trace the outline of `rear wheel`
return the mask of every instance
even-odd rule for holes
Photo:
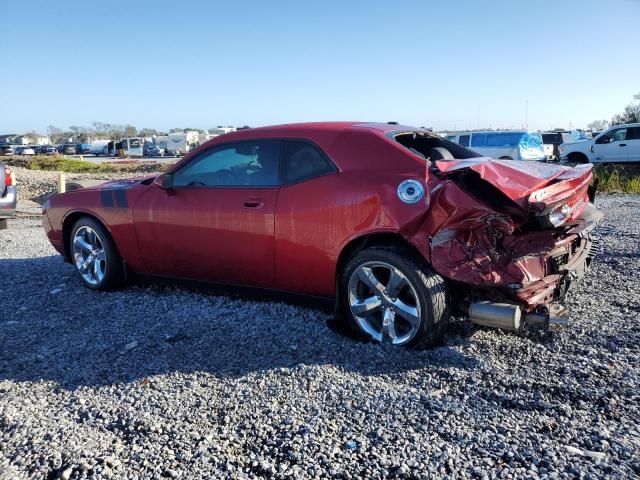
[[[444,280],[432,271],[423,259],[399,248],[391,247],[374,247],[359,252],[347,263],[340,281],[342,309],[351,331],[363,338],[371,339],[379,343],[387,343],[400,346],[431,347],[437,344],[442,338],[448,319],[447,295]]]
[[[122,285],[124,278],[124,269],[121,260],[114,243],[106,229],[97,221],[88,217],[83,217],[76,222],[72,230],[70,241],[71,259],[84,284],[89,288],[97,290],[112,290]]]

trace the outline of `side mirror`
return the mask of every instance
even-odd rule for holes
[[[605,144],[612,143],[612,139],[611,138],[607,136],[603,136],[596,141],[596,143],[601,144]]]
[[[164,190],[168,190],[173,189],[174,183],[174,178],[172,173],[166,173],[162,175],[162,187]]]
[[[160,175],[154,180],[154,184],[164,190],[169,190],[173,189],[173,173],[165,173]]]

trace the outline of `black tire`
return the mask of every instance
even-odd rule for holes
[[[429,150],[428,156],[431,161],[444,160],[450,160],[455,159],[451,152],[447,149],[443,147],[434,147]]]
[[[574,164],[584,164],[588,163],[589,160],[588,160],[587,156],[581,153],[573,152],[575,153],[570,153],[567,158],[568,158],[568,162]]]
[[[125,275],[123,263],[119,253],[109,233],[103,225],[98,221],[90,217],[82,217],[76,221],[72,229],[68,244],[70,252],[69,256],[74,267],[86,287],[95,290],[105,291],[117,289],[124,284]],[[105,262],[104,277],[95,284],[89,283],[81,273],[74,260],[74,250],[73,242],[77,232],[81,227],[88,227],[95,232],[104,250],[105,258]]]
[[[509,156],[501,156],[503,157],[499,157],[499,159],[508,160],[513,160],[513,158]]]
[[[442,277],[435,273],[423,258],[407,249],[396,247],[370,247],[355,254],[346,264],[339,278],[338,287],[338,312],[341,321],[351,335],[363,340],[377,340],[363,330],[352,313],[349,303],[349,282],[352,275],[360,266],[370,262],[383,262],[397,268],[406,278],[416,292],[421,308],[420,323],[414,336],[400,346],[416,348],[430,348],[439,344],[446,330],[449,318],[448,295],[445,282]]]

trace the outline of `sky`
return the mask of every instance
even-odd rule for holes
[[[0,85],[0,133],[22,133],[31,130],[46,134],[47,127],[90,126],[94,121],[162,130],[178,127],[212,128],[218,125],[253,126],[306,121],[342,120],[389,121],[444,130],[482,127],[546,129],[554,127],[573,128],[620,113],[640,89],[640,0],[484,1],[339,0],[147,1],[2,0],[3,19],[0,34],[0,49],[4,54]]]

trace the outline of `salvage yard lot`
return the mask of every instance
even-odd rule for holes
[[[90,292],[50,246],[37,219],[18,219],[0,235],[0,477],[97,478],[255,478],[267,476],[301,478],[465,477],[501,476],[519,478],[590,476],[627,478],[640,475],[640,322],[640,196],[603,196],[597,202],[607,215],[598,230],[602,250],[586,280],[567,303],[572,313],[572,326],[552,333],[508,334],[455,322],[445,345],[430,351],[402,350],[355,342],[328,328],[329,312],[280,303],[225,297],[183,288],[144,283],[111,293]]]

